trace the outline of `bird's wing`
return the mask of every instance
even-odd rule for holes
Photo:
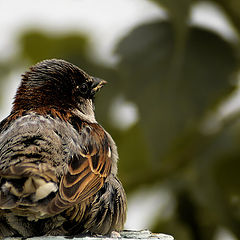
[[[80,130],[79,129],[80,135],[79,144],[80,146],[77,150],[71,157],[69,162],[67,171],[61,179],[58,193],[56,197],[52,200],[48,207],[48,212],[51,214],[55,214],[62,211],[67,208],[75,204],[88,199],[92,196],[97,193],[103,185],[106,178],[110,173],[111,169],[111,148],[109,142],[108,137],[103,129],[97,124],[82,123]]]
[[[41,201],[51,198],[55,195],[58,190],[59,180],[59,176],[67,165],[64,161],[64,156],[63,141],[62,137],[59,133],[61,129],[66,129],[66,125],[59,121],[31,113],[33,114],[20,115],[16,118],[10,115],[7,119],[0,123],[0,209],[12,209],[22,215],[33,213],[33,218],[35,218],[35,213],[37,212],[44,215],[46,212],[43,208]],[[70,131],[66,134],[70,135]]]
[[[40,217],[48,215],[54,215],[72,206],[93,196],[103,185],[106,178],[110,173],[111,167],[111,149],[108,138],[104,130],[97,124],[86,124],[82,123],[78,131],[69,123],[58,119],[58,120],[37,115],[30,115],[21,117],[14,121],[7,130],[3,130],[0,134],[0,208],[19,209],[23,206],[26,213],[26,205],[31,212],[40,212]]]

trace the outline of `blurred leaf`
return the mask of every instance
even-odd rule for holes
[[[155,160],[166,160],[164,166],[170,166],[175,167],[175,161],[168,162],[168,156],[176,160],[182,157],[178,154],[186,151],[190,151],[189,146],[193,143],[184,141],[188,135],[193,137],[198,135],[198,129],[205,114],[234,89],[230,82],[237,67],[237,61],[232,47],[215,34],[199,29],[191,29],[186,44],[182,58],[181,68],[181,72],[174,72],[171,64],[174,54],[174,45],[175,41],[171,26],[165,22],[157,22],[141,26],[136,29],[120,42],[117,49],[117,53],[122,57],[119,66],[124,86],[128,98],[137,103],[140,113],[140,120]],[[181,145],[183,149],[179,148]]]
[[[205,171],[209,169],[210,158],[208,146],[213,144],[214,136],[204,135],[201,132],[203,121],[209,112],[217,107],[235,88],[232,84],[238,69],[238,60],[235,54],[235,47],[215,34],[202,29],[192,28],[188,29],[188,37],[182,47],[179,68],[176,67],[176,43],[177,39],[171,24],[164,22],[156,22],[138,27],[119,43],[117,52],[120,56],[119,70],[127,98],[138,104],[140,115],[140,124],[147,139],[146,143],[150,150],[148,156],[149,160],[154,159],[148,167],[142,163],[146,178],[140,179],[136,184],[135,189],[138,185],[160,181],[170,181],[169,188],[173,188],[179,207],[168,223],[174,222],[171,232],[176,234],[180,239],[211,239],[219,223],[224,225],[236,233],[238,220],[229,213],[229,207],[216,186],[215,181],[211,180],[211,173],[199,170],[202,160],[206,163]],[[139,167],[138,159],[131,158],[126,154],[123,159],[135,166]],[[200,166],[195,168],[193,159],[197,159],[206,151],[206,159],[199,160]],[[201,199],[196,192],[209,198],[205,205],[201,203]],[[189,193],[190,199],[178,198],[185,192]],[[167,228],[158,228],[158,231],[167,232],[171,229]],[[200,175],[204,179],[204,183],[196,181]],[[158,227],[163,223],[160,216]],[[133,146],[126,153],[131,151],[135,152]],[[194,206],[191,210],[189,203]],[[211,214],[212,203],[214,210]],[[218,202],[214,206],[214,200]],[[223,173],[218,173],[221,177]]]
[[[110,129],[111,135],[116,141],[118,148],[120,159],[119,164],[120,170],[119,174],[125,188],[128,193],[133,190],[143,182],[147,183],[151,177],[147,174],[154,169],[148,160],[148,150],[146,146],[146,140],[142,134],[142,131],[138,123],[127,130],[122,131],[115,129]]]
[[[80,54],[81,58],[86,57],[87,40],[86,36],[81,35],[76,33],[66,34],[68,35],[63,35],[55,36],[57,35],[50,36],[47,34],[36,30],[32,30],[24,34],[20,39],[20,43],[22,46],[22,57],[27,58],[35,62],[40,61],[44,59],[57,58],[66,59],[64,60],[75,62],[78,58]]]
[[[239,147],[240,141],[240,124],[239,119],[240,115],[239,114],[227,121],[220,131],[213,135],[211,139],[198,155],[195,160],[195,170],[197,177],[197,182],[196,182],[192,189],[197,197],[198,203],[209,210],[217,223],[225,226],[238,236],[240,236],[240,191],[239,187],[240,183],[239,171],[240,167],[240,161],[239,163],[240,155]],[[195,186],[199,186],[196,189]]]

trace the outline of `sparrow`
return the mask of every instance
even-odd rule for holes
[[[7,237],[18,236],[27,237],[47,235],[59,235],[70,236],[82,234],[109,235],[113,232],[118,232],[123,229],[126,216],[126,196],[121,183],[117,177],[117,165],[118,157],[117,148],[111,136],[96,120],[94,110],[94,96],[107,82],[91,76],[76,66],[66,61],[58,59],[52,59],[39,62],[22,75],[21,83],[17,90],[10,115],[0,122],[0,237]]]

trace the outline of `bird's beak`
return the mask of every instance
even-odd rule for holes
[[[93,82],[92,83],[92,88],[91,93],[94,94],[102,88],[102,87],[108,82],[104,80],[99,78],[92,77]]]

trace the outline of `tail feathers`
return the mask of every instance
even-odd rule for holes
[[[58,182],[53,168],[47,164],[39,164],[39,165],[32,163],[21,163],[14,166],[11,166],[3,170],[0,170],[0,175],[1,179],[0,184],[0,209],[10,209],[14,211],[21,211],[39,212],[40,215],[44,215],[43,206],[54,197],[58,189]]]

